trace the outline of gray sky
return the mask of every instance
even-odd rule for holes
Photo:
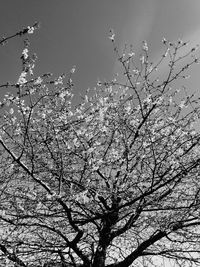
[[[156,56],[159,52],[161,48],[161,41],[164,36],[172,41],[181,38],[187,41],[190,40],[195,43],[200,43],[200,0],[0,0],[0,35],[8,35],[14,33],[24,26],[31,25],[36,21],[41,21],[41,28],[31,37],[32,51],[37,53],[39,59],[37,63],[36,72],[39,75],[45,72],[52,72],[58,74],[70,70],[73,65],[77,65],[77,72],[75,76],[75,80],[78,90],[83,93],[87,87],[93,87],[98,79],[109,79],[117,69],[114,55],[111,44],[107,37],[110,28],[114,28],[119,46],[121,46],[126,42],[133,44],[137,53],[142,40],[147,40],[150,46],[152,56]],[[5,81],[16,81],[21,69],[21,64],[20,59],[22,48],[22,43],[18,38],[0,49],[0,63],[1,83]],[[197,86],[199,73],[195,71],[191,86]]]

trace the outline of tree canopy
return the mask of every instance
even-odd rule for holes
[[[108,82],[98,82],[96,87],[87,92],[78,105],[73,102],[73,81],[74,67],[67,73],[55,78],[48,73],[35,78],[33,71],[36,59],[36,55],[29,55],[29,42],[25,39],[21,57],[22,63],[22,72],[17,82],[1,84],[10,90],[1,102],[0,141],[0,263],[9,266],[32,267],[43,266],[107,267],[150,266],[163,266],[163,261],[174,262],[179,266],[200,266],[200,185],[199,181],[200,169],[199,130],[194,128],[199,118],[199,98],[184,85],[180,85],[187,76],[187,70],[198,61],[195,48],[188,48],[187,44],[180,40],[173,43],[163,39],[163,53],[157,62],[151,63],[147,43],[143,42],[140,59],[135,55],[131,45],[121,52],[116,46],[114,32],[111,31],[110,39],[114,51],[123,72]],[[37,23],[15,34],[1,40],[1,45],[18,36],[24,37],[34,32]],[[164,74],[159,74],[159,68],[166,65]]]

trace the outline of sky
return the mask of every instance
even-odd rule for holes
[[[37,75],[48,72],[52,72],[56,75],[67,72],[76,64],[77,71],[74,77],[77,91],[84,94],[85,90],[89,87],[94,87],[98,79],[107,80],[111,79],[113,74],[118,71],[118,67],[111,43],[108,38],[110,28],[113,28],[116,34],[117,45],[122,48],[125,43],[132,44],[136,53],[139,53],[142,41],[147,39],[152,57],[156,57],[160,53],[161,47],[161,41],[163,36],[172,41],[182,38],[185,42],[189,40],[194,43],[200,43],[200,15],[199,17],[200,4],[200,0],[98,0],[0,0],[0,36],[6,36],[15,33],[23,27],[30,26],[36,21],[39,21],[41,25],[40,29],[32,35],[29,35],[31,42],[31,49],[38,55],[37,65],[35,71]],[[21,63],[20,58],[23,47],[23,43],[19,37],[0,48],[0,83],[7,81],[16,82],[21,70]],[[199,80],[198,69],[195,69],[191,86],[197,88]]]

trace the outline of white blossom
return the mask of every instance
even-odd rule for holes
[[[23,58],[26,60],[28,57],[28,49],[26,47],[22,52]]]
[[[148,46],[146,41],[143,41],[143,49],[144,51],[148,51]]]
[[[35,80],[34,85],[38,85],[42,83],[43,81],[44,80],[40,77],[39,77]]]
[[[115,37],[115,34],[113,29],[110,29],[110,33],[109,38],[111,41],[114,41]]]
[[[22,85],[26,83],[27,83],[26,77],[27,75],[28,74],[24,71],[23,71],[20,76],[17,82],[17,84]]]
[[[34,27],[32,27],[28,26],[27,28],[28,30],[28,34],[33,34],[34,32]]]

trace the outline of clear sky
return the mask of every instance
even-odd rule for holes
[[[87,87],[93,87],[98,79],[109,79],[117,69],[114,55],[111,44],[107,38],[110,27],[115,30],[119,46],[122,46],[125,42],[132,43],[137,53],[142,40],[147,40],[150,45],[152,56],[156,56],[161,48],[161,41],[164,35],[167,39],[176,40],[180,37],[186,41],[190,40],[195,43],[200,43],[200,0],[0,0],[0,35],[6,35],[13,34],[24,26],[31,25],[36,21],[41,22],[41,28],[34,35],[30,37],[32,45],[32,51],[37,53],[39,58],[36,69],[38,75],[47,72],[52,72],[57,75],[63,72],[70,70],[73,65],[77,65],[77,72],[75,76],[75,81],[77,86],[77,90],[84,93]],[[21,69],[20,59],[22,48],[22,42],[18,39],[9,42],[6,46],[0,48],[0,84],[7,80],[16,81]],[[199,75],[197,71],[194,75],[192,86],[197,86]]]

